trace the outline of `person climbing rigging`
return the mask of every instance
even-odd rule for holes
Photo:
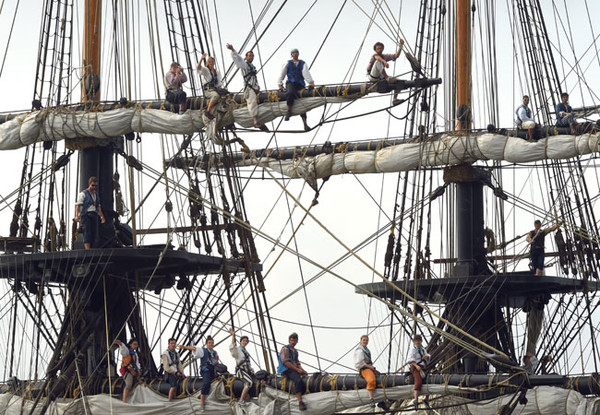
[[[394,54],[383,54],[384,46],[383,42],[376,42],[373,48],[376,53],[372,55],[372,56],[367,67],[367,76],[370,81],[375,83],[384,80],[390,83],[396,83],[396,78],[388,76],[385,69],[389,67],[388,61],[395,61],[400,55],[404,45],[404,40],[400,39],[399,44],[399,48]],[[401,103],[397,98],[398,93],[396,91],[393,96],[393,105],[397,105]]]
[[[138,352],[138,339],[132,339],[126,344],[117,339],[115,342],[119,347],[119,351],[122,356],[122,361],[120,371],[124,381],[125,385],[122,399],[125,404],[136,380],[141,374],[141,367]]]
[[[242,71],[244,82],[244,87],[243,96],[247,103],[248,112],[253,118],[254,126],[266,132],[269,132],[268,128],[263,124],[258,122],[258,98],[260,91],[260,89],[257,78],[257,68],[253,65],[254,55],[253,51],[246,52],[244,60],[231,44],[227,44],[226,47],[230,50],[234,64]]]
[[[98,179],[94,175],[88,179],[88,187],[79,193],[76,203],[75,216],[74,220],[82,223],[84,247],[87,251],[96,245],[98,226],[98,218],[103,225],[106,221],[102,209],[99,195],[97,191],[99,183]]]
[[[229,347],[230,352],[236,361],[236,371],[235,376],[243,382],[244,386],[238,402],[241,406],[246,405],[246,399],[249,395],[249,391],[253,384],[254,371],[252,369],[250,361],[250,354],[247,352],[246,347],[249,342],[248,336],[240,336],[240,345],[236,345],[235,332],[233,328],[229,331],[232,337],[232,341]]]
[[[363,335],[360,339],[359,347],[354,352],[355,367],[359,372],[362,377],[367,381],[367,389],[370,399],[369,404],[373,409],[376,405],[374,398],[376,386],[376,374],[378,373],[373,364],[370,350],[367,347],[369,340],[368,335]]]
[[[407,363],[410,365],[409,369],[414,378],[414,390],[413,394],[415,407],[418,406],[418,397],[421,390],[422,390],[422,386],[424,374],[423,370],[426,366],[430,357],[426,350],[422,345],[422,336],[417,334],[413,338],[413,345],[409,350],[407,359]]]
[[[213,107],[218,103],[221,98],[221,94],[226,95],[227,91],[222,88],[222,79],[221,75],[215,66],[215,61],[214,57],[210,56],[207,59],[207,54],[203,53],[200,60],[197,65],[197,70],[203,81],[203,87],[205,99],[208,103],[205,113],[205,115],[209,120],[213,120],[215,116],[212,112]],[[202,61],[206,61],[206,66],[202,66]]]
[[[310,88],[314,88],[314,81],[309,71],[308,66],[305,61],[299,59],[299,50],[295,48],[290,51],[292,59],[287,61],[282,67],[278,82],[278,87],[280,91],[283,91],[283,80],[287,77],[286,87],[285,88],[287,92],[287,111],[284,120],[288,121],[292,115],[292,109],[295,101],[298,96],[298,91],[303,90],[308,82]],[[306,112],[300,114],[301,118],[303,122],[305,131],[309,131],[310,127],[308,126]]]
[[[556,116],[557,118],[556,125],[560,127],[570,127],[571,135],[576,135],[576,128],[578,124],[573,113],[573,109],[568,103],[569,97],[569,93],[561,93],[561,102],[556,107]]]
[[[219,363],[219,357],[214,347],[214,340],[211,336],[207,336],[205,347],[201,347],[181,345],[177,346],[181,349],[191,350],[195,359],[200,359],[201,365],[202,384],[200,406],[202,411],[204,411],[206,402],[206,397],[209,395],[212,381],[216,378],[216,367]]]
[[[295,333],[291,333],[288,339],[289,343],[281,348],[278,358],[278,374],[281,374],[294,383],[296,397],[298,401],[300,411],[303,411],[307,409],[307,405],[303,402],[302,397],[305,387],[304,383],[301,376],[308,373],[303,369],[299,360],[299,356],[298,352],[295,348],[298,342],[298,335]]]
[[[532,117],[532,113],[530,108],[528,107],[530,100],[528,95],[523,96],[522,104],[515,110],[516,117],[515,121],[517,128],[526,129],[528,130],[529,141],[532,141],[535,135],[536,122]]]
[[[168,339],[168,348],[161,355],[162,366],[165,372],[165,377],[170,386],[168,397],[168,401],[171,402],[175,394],[179,380],[185,378],[179,353],[176,350],[177,341],[173,338]]]
[[[188,78],[183,69],[178,62],[173,62],[170,67],[170,70],[165,74],[164,81],[166,89],[166,100],[174,105],[175,109],[175,112],[179,112],[179,114],[183,114],[186,110],[186,102],[187,96],[182,87],[183,83],[187,82]]]
[[[540,276],[543,274],[545,253],[544,246],[545,236],[549,233],[559,228],[562,223],[558,222],[554,225],[545,229],[541,229],[541,220],[534,220],[534,229],[527,234],[526,240],[531,245],[530,254],[531,264],[536,276]]]

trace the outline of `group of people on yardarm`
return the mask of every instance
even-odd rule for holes
[[[294,103],[299,96],[299,92],[307,87],[313,89],[315,84],[307,63],[299,58],[300,52],[296,47],[290,50],[291,59],[283,64],[277,81],[278,89],[287,92],[287,111],[283,120],[288,121],[293,115]],[[270,130],[263,124],[258,121],[258,110],[260,87],[257,77],[258,72],[253,63],[255,53],[251,50],[246,52],[244,59],[230,43],[225,46],[230,50],[233,62],[241,71],[244,83],[243,96],[255,127],[267,132]],[[230,94],[224,87],[223,77],[216,67],[215,58],[204,53],[197,65],[197,71],[201,78],[205,98],[208,103],[204,112],[205,117],[210,121],[215,119],[215,110],[220,100]],[[178,62],[173,62],[164,79],[166,90],[166,100],[175,106],[175,111],[181,114],[185,113],[187,109],[186,104],[187,95],[183,89],[183,84],[189,80]],[[393,54],[383,54],[384,44],[378,41],[373,48],[376,53],[372,56],[367,67],[367,77],[369,81],[374,82],[385,80],[391,83],[395,82],[395,78],[387,75],[386,70],[389,66],[389,61],[395,61],[400,55],[404,41],[399,42],[400,48]],[[304,130],[309,132],[306,113],[299,109],[299,113],[303,123]],[[395,92],[393,104],[396,105],[400,103]]]
[[[538,125],[534,119],[532,111],[529,107],[530,102],[530,98],[528,95],[524,95],[522,99],[522,104],[515,110],[515,121],[517,128],[523,129],[528,131],[528,138],[531,142],[535,137],[535,130]],[[571,134],[575,135],[578,123],[572,108],[569,104],[569,93],[561,93],[561,102],[557,104],[555,109],[556,117],[556,126],[561,127],[569,127]]]
[[[170,385],[168,400],[172,401],[175,396],[179,383],[185,378],[184,367],[179,350],[187,350],[192,352],[192,358],[200,361],[200,374],[202,378],[200,401],[201,409],[205,409],[207,397],[210,393],[213,380],[226,370],[221,363],[217,352],[214,348],[214,339],[208,335],[204,346],[196,346],[178,345],[176,339],[169,338],[167,349],[161,353],[161,361],[164,372],[164,380]],[[308,373],[302,366],[297,348],[299,334],[293,333],[288,336],[288,343],[281,348],[278,354],[277,374],[292,383],[299,409],[303,411],[307,409],[307,405],[302,399],[307,390],[305,377]],[[242,381],[244,386],[238,402],[242,407],[251,399],[250,391],[256,380],[249,353],[246,348],[250,341],[247,335],[241,336],[237,344],[234,328],[230,329],[231,339],[229,350],[236,363],[234,376]],[[122,357],[120,371],[124,382],[123,402],[127,402],[129,395],[142,373],[138,352],[138,339],[132,339],[126,345],[118,340],[114,340]],[[354,364],[356,369],[365,380],[370,406],[376,407],[375,391],[377,387],[376,377],[379,373],[373,365],[372,354],[368,347],[369,335],[363,335],[354,353]],[[418,398],[422,388],[424,373],[430,356],[422,345],[422,337],[416,334],[413,338],[413,344],[409,350],[406,364],[414,379],[414,404],[418,405]]]

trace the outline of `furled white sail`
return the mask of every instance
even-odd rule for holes
[[[369,399],[366,389],[324,392],[307,394],[303,398],[308,407],[308,411],[300,412],[295,396],[269,387],[263,388],[259,398],[252,401],[242,409],[237,402],[225,394],[223,382],[213,383],[212,392],[207,399],[204,413],[219,415],[257,415],[316,414],[323,415],[347,412],[352,413],[368,413],[374,411],[368,404]],[[172,415],[192,415],[201,413],[199,394],[177,399],[171,402],[142,384],[133,389],[128,404],[107,395],[94,395],[73,400],[69,399],[58,399],[50,404],[47,414],[66,415],[76,413],[85,413],[91,415],[112,413],[128,415],[149,415],[153,414]],[[600,409],[600,398],[587,398],[577,392],[553,387],[537,387],[527,392],[527,405],[518,405],[518,413],[522,415],[596,415]],[[423,395],[429,395],[430,405],[440,414],[456,414],[459,407],[461,414],[481,415],[495,413],[511,399],[512,395],[485,401],[476,402],[453,395],[462,392],[476,391],[473,389],[439,385],[423,385]],[[404,409],[401,413],[416,414],[408,406],[412,400],[413,384],[376,390],[375,400],[396,401],[397,409]],[[34,402],[6,392],[0,395],[0,415],[16,415],[29,412]],[[422,413],[428,407],[421,402],[418,413]],[[38,406],[36,411],[42,408]]]
[[[145,108],[141,105],[131,108],[121,108],[104,111],[79,111],[65,107],[51,108],[20,114],[12,119],[0,124],[0,150],[11,150],[42,141],[58,141],[66,139],[94,138],[105,139],[121,136],[133,132],[142,133],[191,134],[201,131],[206,127],[207,136],[219,143],[218,131],[216,121],[208,122],[201,110],[192,110],[180,115],[164,110]],[[223,112],[219,113],[218,122],[221,126],[235,122],[244,127],[253,127],[253,119],[249,114],[246,106],[226,105]],[[294,103],[293,114],[301,114],[329,103],[337,103],[358,99],[359,95],[339,97],[310,97],[299,99]],[[284,115],[287,111],[286,102],[268,102],[260,105],[258,117],[261,123],[266,123]]]
[[[314,185],[318,178],[347,173],[376,173],[408,171],[426,167],[442,167],[474,162],[480,160],[491,160],[523,163],[549,159],[565,159],[599,151],[599,134],[595,133],[576,136],[566,135],[551,136],[535,142],[530,142],[521,138],[489,133],[474,135],[460,135],[447,133],[429,141],[406,143],[370,151],[353,151],[318,155],[313,157],[300,157],[289,160],[279,160],[266,157],[258,158],[249,155],[237,165],[257,165],[277,171],[291,178],[303,178]]]

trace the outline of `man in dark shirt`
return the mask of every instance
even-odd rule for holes
[[[556,112],[557,120],[556,125],[563,127],[570,126],[571,134],[576,135],[576,127],[578,124],[573,113],[572,107],[568,103],[569,95],[566,93],[561,93],[561,101],[556,107]]]
[[[552,226],[542,230],[540,220],[535,220],[534,225],[534,230],[530,231],[527,236],[527,241],[531,246],[530,255],[532,266],[536,276],[541,276],[544,268],[544,255],[545,257],[544,244],[545,236],[549,233],[555,230],[560,226],[560,222],[559,222]]]

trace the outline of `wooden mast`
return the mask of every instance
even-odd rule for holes
[[[84,72],[83,70],[84,81],[82,85],[82,102],[93,101],[99,101],[100,97],[99,83],[101,40],[101,0],[85,0],[84,11],[84,23],[83,64]]]
[[[456,72],[456,114],[458,121],[458,129],[462,130],[471,128],[471,118],[470,114],[471,102],[471,25],[469,0],[457,0],[456,8]],[[468,110],[467,117],[463,111]]]

